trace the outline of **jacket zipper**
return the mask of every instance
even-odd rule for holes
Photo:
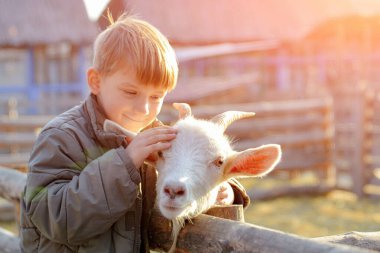
[[[139,251],[140,253],[141,239],[142,241],[141,234],[141,225],[142,207],[142,191],[141,182],[139,185],[139,193],[137,197],[136,213],[137,213],[136,221],[135,242],[134,252],[138,253]]]

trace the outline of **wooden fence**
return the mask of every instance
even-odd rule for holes
[[[375,182],[374,169],[380,165],[380,146],[378,141],[380,134],[380,120],[375,113],[376,108],[380,108],[379,101],[376,101],[376,94],[373,89],[365,85],[357,85],[359,86],[332,88],[332,93],[334,101],[335,127],[335,163],[339,176],[338,187],[347,190],[354,192],[359,197],[369,194],[380,195],[380,189],[376,191],[369,191],[375,184],[379,185],[379,182]]]
[[[295,186],[289,185],[283,188],[272,189],[268,196],[268,191],[262,192],[255,188],[255,198],[264,198],[289,194],[308,193],[325,193],[336,187],[352,191],[361,196],[368,193],[365,189],[380,185],[378,180],[373,176],[375,167],[380,165],[380,148],[375,148],[380,136],[380,118],[373,113],[376,107],[380,108],[379,96],[374,98],[373,93],[362,90],[333,91],[333,98],[320,98],[237,104],[215,105],[201,105],[193,106],[193,112],[196,117],[209,118],[221,112],[229,110],[243,110],[256,112],[256,117],[237,121],[228,128],[226,133],[233,138],[237,149],[242,149],[270,143],[276,143],[281,144],[283,151],[282,161],[272,175],[284,178],[293,178],[304,173],[313,174],[315,179],[312,184]],[[13,110],[9,110],[9,116],[0,116],[0,165],[25,169],[31,150],[39,129],[54,116],[20,116]],[[165,106],[159,116],[164,122],[169,123],[175,121],[178,113],[170,106]]]
[[[0,116],[0,165],[25,169],[27,163],[29,159],[31,149],[39,132],[40,128],[46,124],[53,116],[45,115],[21,116],[13,113],[8,116]]]
[[[185,228],[181,230],[177,244],[178,252],[247,252],[296,253],[300,252],[307,253],[317,253],[321,252],[342,253],[365,253],[380,251],[380,232],[372,233],[351,233],[337,236],[311,239],[304,238],[296,235],[288,234],[278,231],[245,223],[241,221],[234,221],[203,214],[195,218],[192,223],[186,224]],[[26,180],[25,174],[8,168],[0,167],[0,196],[14,202],[18,203],[20,199]],[[170,221],[166,220],[156,209],[150,220],[150,245],[151,249],[160,251],[169,249],[171,245],[171,228]],[[20,253],[19,240],[17,236],[5,230],[0,228],[0,247],[3,253]],[[236,215],[237,219],[240,220],[242,216]],[[227,212],[212,212],[215,213],[223,214]],[[226,209],[232,209],[227,206]]]

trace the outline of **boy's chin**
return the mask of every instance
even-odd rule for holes
[[[141,130],[145,128],[145,125],[141,123],[132,122],[129,120],[124,120],[124,121],[122,125],[126,130],[136,133],[140,132]]]

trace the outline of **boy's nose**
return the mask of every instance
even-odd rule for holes
[[[149,113],[149,103],[145,100],[140,100],[138,104],[136,110],[140,113],[145,114],[143,115],[148,115]]]

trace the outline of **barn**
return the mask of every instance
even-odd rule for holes
[[[7,105],[10,100],[17,101],[20,114],[52,114],[60,112],[83,98],[87,93],[85,78],[85,70],[91,56],[91,44],[98,31],[97,25],[89,21],[83,2],[74,0],[60,1],[37,0],[33,1],[23,0],[6,0],[1,2],[0,17],[0,113],[7,113]]]

